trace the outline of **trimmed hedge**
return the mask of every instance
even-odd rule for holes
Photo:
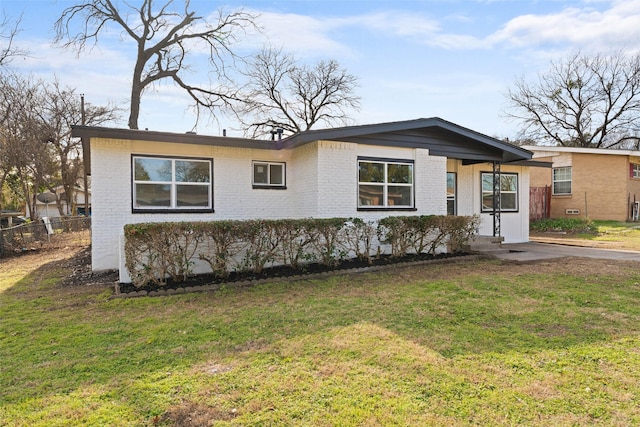
[[[174,222],[131,224],[125,226],[125,265],[131,276],[133,284],[138,287],[152,284],[161,287],[170,279],[175,282],[181,282],[193,275],[194,259],[208,264],[211,273],[220,278],[227,277],[232,271],[260,273],[270,265],[288,265],[295,269],[311,262],[333,267],[348,258],[356,258],[372,263],[374,258],[382,254],[381,244],[390,245],[392,257],[399,257],[409,254],[435,254],[437,249],[446,245],[448,253],[460,252],[462,247],[477,231],[479,222],[478,216],[428,216],[397,216],[384,218],[377,222],[354,218],[255,220],[232,220],[201,222]]]

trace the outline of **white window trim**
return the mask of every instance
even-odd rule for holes
[[[213,212],[213,159],[200,158],[169,156],[139,155],[133,154],[131,163],[132,201],[132,211],[136,213],[153,213],[182,212]],[[135,179],[135,159],[171,160],[172,176],[171,181],[141,181]],[[136,206],[137,194],[136,195],[137,184],[158,184],[170,186],[170,206]],[[208,163],[209,167],[209,182],[176,182],[175,161],[188,161]],[[189,185],[208,186],[208,205],[191,207],[187,206],[177,206],[177,185],[191,186]]]
[[[277,188],[286,189],[286,162],[256,161],[252,161],[252,184],[253,188]],[[263,165],[267,167],[268,183],[257,183],[255,179],[255,169],[256,165]],[[275,184],[271,183],[271,165],[278,165],[282,166],[282,171],[281,184]]]
[[[572,181],[572,166],[566,166],[564,167],[552,168],[552,195],[566,196],[572,194],[572,188],[573,190]],[[569,169],[570,173],[570,179],[556,179],[555,175],[555,171],[561,169]],[[561,182],[570,182],[571,191],[567,192],[556,192],[556,184]]]
[[[359,158],[357,171],[358,175],[358,187],[357,191],[358,195],[358,210],[392,210],[394,209],[403,210],[415,209],[415,171],[413,161],[389,159]],[[384,182],[379,183],[371,182],[361,182],[359,179],[359,165],[362,163],[376,163],[384,165]],[[360,186],[362,185],[379,186],[383,188],[383,205],[360,205]],[[411,201],[410,205],[388,205],[388,187],[392,186],[410,187],[411,189],[410,193]],[[411,183],[388,183],[388,165],[401,165],[410,166],[411,170]]]
[[[518,173],[508,172],[503,172],[499,175],[501,180],[503,176],[516,176],[516,187],[515,191],[507,191],[501,190],[501,198],[503,194],[515,194],[515,202],[516,206],[512,209],[506,209],[503,207],[503,203],[500,203],[500,212],[519,212],[519,177]],[[485,194],[489,194],[493,195],[493,191],[484,191],[483,185],[484,179],[482,178],[486,175],[493,175],[493,172],[481,172],[480,184],[481,186],[481,195],[480,200],[482,213],[488,213],[493,212],[493,208],[484,208],[483,200]]]
[[[640,177],[640,164],[636,163],[631,163],[632,167],[632,178],[637,179],[639,179]]]

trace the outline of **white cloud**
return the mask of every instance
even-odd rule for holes
[[[537,15],[522,15],[511,20],[501,29],[490,36],[486,40],[488,46],[502,45],[518,48],[527,46],[556,45],[569,45],[579,48],[590,50],[600,50],[612,48],[628,48],[637,47],[640,42],[640,0],[614,1],[608,10],[599,11],[590,6],[583,8],[567,8],[555,14]]]
[[[329,33],[339,25],[340,18],[321,18],[289,13],[285,14],[269,12],[257,12],[258,16],[257,23],[261,30],[260,34],[253,34],[250,41],[242,43],[248,48],[258,49],[267,42],[276,47],[286,47],[286,51],[291,51],[302,56],[322,55],[339,53],[347,55],[352,53],[350,47],[333,39]]]

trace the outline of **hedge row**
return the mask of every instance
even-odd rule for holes
[[[461,251],[463,245],[478,231],[478,217],[474,216],[397,216],[384,218],[376,222],[352,218],[263,220],[194,222],[175,222],[131,224],[125,226],[125,264],[136,287],[151,284],[162,287],[169,278],[177,283],[193,275],[194,260],[200,260],[207,264],[214,275],[222,278],[228,276],[231,271],[259,273],[268,266],[282,264],[297,268],[306,263],[318,263],[332,267],[347,258],[357,258],[372,263],[374,258],[382,253],[381,244],[389,245],[391,256],[398,257],[408,254],[435,254],[438,249],[446,246],[448,252],[453,253]]]

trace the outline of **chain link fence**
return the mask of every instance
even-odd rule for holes
[[[91,245],[91,217],[61,217],[59,218],[51,218],[46,222],[42,221],[27,223],[10,228],[0,229],[0,258],[7,257],[34,250],[49,249],[58,249],[70,247],[82,247]]]

